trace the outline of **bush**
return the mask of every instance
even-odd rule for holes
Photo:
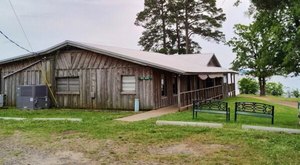
[[[270,95],[276,96],[280,96],[284,93],[283,89],[283,85],[280,83],[272,82],[268,82],[266,85],[266,93]]]
[[[247,77],[248,78],[242,78],[242,79],[238,81],[239,89],[241,94],[256,94],[258,91],[259,87],[258,83],[255,79]]]
[[[295,98],[299,98],[300,94],[300,93],[299,89],[296,89],[292,91],[292,93]]]

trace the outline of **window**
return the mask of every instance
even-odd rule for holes
[[[191,89],[191,79],[189,75],[187,78],[187,91],[190,91]]]
[[[214,80],[210,78],[207,78],[206,81],[206,88],[213,87],[214,85]]]
[[[80,88],[80,84],[79,77],[59,77],[61,78],[57,78],[56,81],[57,86],[57,90],[56,90],[59,95],[59,93],[66,94],[79,94]]]
[[[178,89],[177,84],[177,76],[174,75],[172,78],[173,92],[173,94],[176,94],[174,95],[178,94],[178,90],[177,87]]]
[[[135,76],[122,76],[122,93],[135,93],[136,84],[136,80]]]
[[[215,85],[222,85],[222,78],[215,78]]]
[[[195,77],[196,79],[196,89],[200,89],[200,78],[199,77]]]
[[[161,74],[161,96],[167,96],[167,87],[166,76],[163,74]]]

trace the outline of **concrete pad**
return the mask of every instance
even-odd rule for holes
[[[27,119],[25,118],[11,117],[0,117],[0,119],[7,120],[16,120],[19,121]]]
[[[155,124],[160,125],[168,125],[183,126],[187,126],[202,127],[217,128],[223,128],[223,124],[217,123],[213,123],[197,122],[190,122],[174,121],[165,121],[159,120],[155,122],[157,123]]]
[[[145,120],[152,118],[161,116],[167,114],[178,112],[178,107],[172,106],[171,107],[167,107],[155,110],[151,110],[151,111],[144,112],[130,116],[117,119],[114,120],[122,121],[131,122]]]
[[[83,120],[80,118],[33,118],[33,120],[38,121],[71,121],[76,122],[80,122]]]
[[[294,134],[300,134],[300,129],[294,129],[286,128],[272,127],[258,126],[246,125],[242,125],[242,129],[251,130],[249,129],[258,130],[264,131],[275,132],[280,132]]]
[[[80,122],[83,120],[80,118],[32,118],[32,120],[39,121],[69,121],[76,122]],[[12,117],[0,117],[0,119],[7,120],[17,120],[15,121],[29,120],[28,118],[24,118]]]

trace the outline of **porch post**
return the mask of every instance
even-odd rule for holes
[[[177,97],[178,105],[178,109],[180,112],[181,104],[181,96],[180,98],[181,94],[181,87],[180,80],[180,76],[178,73],[177,78]]]
[[[226,98],[225,91],[225,87],[224,83],[225,85],[224,80],[224,75],[223,73],[222,82],[221,80],[222,90],[222,95],[223,99]]]
[[[233,74],[231,72],[231,89],[230,87],[231,91],[231,98],[233,95],[233,88],[232,90],[233,82]]]
[[[229,86],[229,80],[227,79],[229,79],[228,75],[230,74],[228,73],[226,73],[226,88],[225,86],[226,90],[226,97],[228,97],[228,93],[229,89],[228,90]]]
[[[213,91],[214,95],[213,98],[215,99],[217,95],[216,88],[216,78],[214,78],[213,81],[213,88],[214,86]]]
[[[234,91],[233,96],[236,96],[236,91],[235,86],[236,84],[235,79],[235,75],[237,74],[233,74],[233,80],[234,86],[233,84]]]

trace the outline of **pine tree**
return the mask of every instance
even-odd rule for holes
[[[200,36],[207,40],[213,40],[217,42],[224,41],[224,34],[219,30],[226,18],[221,8],[216,8],[216,0],[145,0],[145,6],[144,10],[138,13],[135,24],[138,26],[142,26],[145,30],[140,39],[139,44],[147,51],[151,50],[168,54],[183,54],[198,53],[201,48],[199,44],[192,40],[193,36]]]
[[[168,54],[167,36],[168,16],[168,10],[166,6],[167,4],[167,0],[145,0],[144,7],[145,5],[144,10],[138,13],[136,18],[135,25],[140,26],[141,26],[146,29],[143,33],[141,39],[140,37],[139,45],[143,46],[144,50],[149,51],[151,50],[154,51],[163,53]]]
[[[222,9],[216,7],[216,0],[184,0],[183,5],[183,15],[184,21],[183,28],[185,32],[186,54],[193,53],[192,48],[193,50],[193,43],[190,38],[194,35],[198,35],[207,40],[214,40],[218,42],[220,41],[224,41],[224,34],[218,29],[222,27],[222,23],[226,20],[225,14],[224,14]]]

